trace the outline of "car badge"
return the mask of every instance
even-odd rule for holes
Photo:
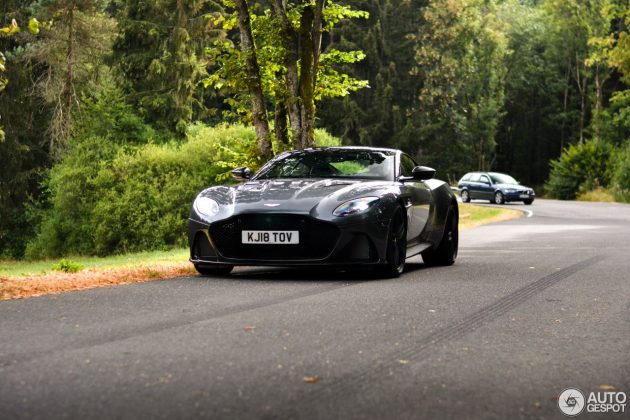
[[[280,205],[279,203],[265,203],[264,206],[271,207],[276,207]]]

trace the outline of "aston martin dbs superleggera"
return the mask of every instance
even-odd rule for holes
[[[411,157],[399,150],[380,148],[350,147],[325,147],[283,152],[268,162],[255,175],[246,167],[234,169],[231,174],[242,182],[236,185],[211,187],[201,192],[193,203],[189,220],[190,260],[202,275],[228,274],[235,265],[306,266],[333,266],[350,268],[370,264],[384,276],[395,277],[402,273],[406,258],[421,254],[426,265],[452,265],[457,257],[458,245],[458,205],[449,185],[433,178],[436,170],[417,165]]]

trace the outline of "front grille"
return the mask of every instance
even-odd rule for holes
[[[260,260],[288,260],[311,259],[323,259],[331,253],[339,237],[339,230],[334,224],[316,220],[308,216],[289,214],[245,214],[230,218],[212,225],[209,230],[211,237],[219,252],[225,257],[230,258]],[[262,244],[242,244],[241,233],[245,230],[299,231],[299,244],[288,245]]]

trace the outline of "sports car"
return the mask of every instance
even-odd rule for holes
[[[327,266],[343,268],[370,266],[385,277],[398,277],[402,272],[407,258],[421,254],[426,265],[452,265],[457,257],[458,245],[458,205],[449,185],[434,178],[435,169],[419,165],[408,155],[395,149],[356,147],[324,147],[284,152],[272,159],[254,174],[246,167],[235,168],[231,174],[242,183],[234,185],[214,186],[204,190],[194,200],[190,214],[188,235],[191,261],[201,275],[228,274],[235,265],[304,266]]]

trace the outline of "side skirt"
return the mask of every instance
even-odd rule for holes
[[[406,258],[409,258],[419,254],[432,246],[432,244],[427,242],[420,242],[422,243],[414,244],[407,248]]]

